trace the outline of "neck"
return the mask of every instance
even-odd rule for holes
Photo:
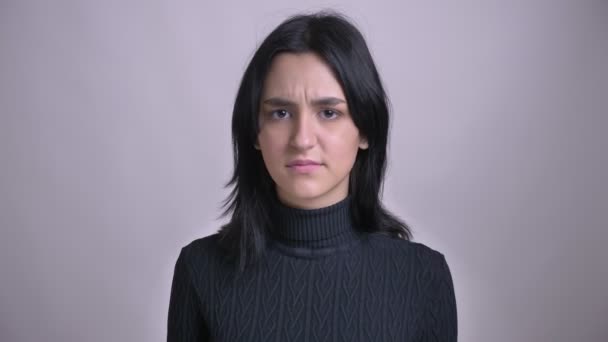
[[[293,198],[289,195],[282,193],[277,189],[276,195],[279,200],[284,206],[293,208],[306,209],[316,209],[330,206],[341,201],[346,197],[348,197],[347,188],[344,193],[337,191],[325,195],[312,198]]]
[[[272,204],[271,217],[272,223],[270,234],[272,242],[283,251],[296,256],[319,256],[331,254],[341,250],[347,249],[359,240],[359,234],[353,224],[351,217],[351,198],[349,194],[346,198],[334,204],[325,207],[314,209],[305,209],[292,207],[283,203],[275,197]]]

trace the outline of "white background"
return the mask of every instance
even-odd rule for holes
[[[297,12],[331,7],[350,15],[367,39],[392,102],[389,166],[384,196],[387,206],[413,227],[415,239],[445,254],[453,274],[459,315],[459,341],[608,342],[608,151],[608,3],[604,1],[350,1],[339,2],[289,1],[0,1],[0,341],[164,341],[172,272],[180,248],[192,240],[216,232],[223,220],[217,220],[220,203],[229,192],[222,188],[232,170],[230,135],[231,111],[239,80],[257,44],[286,17]]]

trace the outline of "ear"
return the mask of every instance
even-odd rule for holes
[[[362,138],[360,139],[359,148],[364,149],[364,150],[368,148],[369,146],[368,142],[366,138]]]
[[[258,143],[257,140],[254,144],[254,148],[258,150],[260,150],[260,148]]]

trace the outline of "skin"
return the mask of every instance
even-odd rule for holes
[[[296,208],[311,209],[326,207],[342,200],[348,195],[349,176],[355,161],[358,150],[369,148],[366,139],[361,136],[350,115],[343,90],[324,61],[314,53],[283,53],[275,56],[264,84],[259,113],[260,130],[255,147],[261,151],[266,168],[274,181],[279,199],[285,204]],[[310,159],[322,164],[310,173],[298,173],[286,165],[296,159]]]

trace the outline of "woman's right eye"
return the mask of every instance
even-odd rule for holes
[[[270,113],[273,118],[282,119],[288,115],[290,113],[283,109],[279,109],[281,110],[276,110]]]

